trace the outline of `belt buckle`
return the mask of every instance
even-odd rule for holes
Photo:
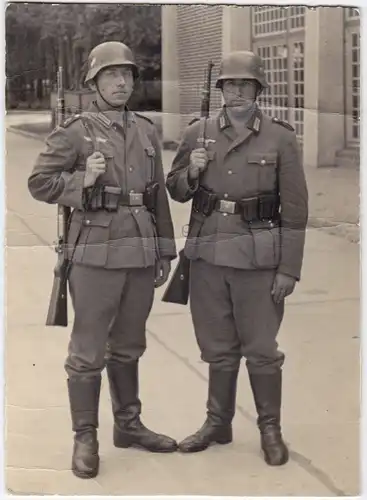
[[[143,204],[143,194],[141,193],[129,193],[129,205],[132,206],[142,206]]]
[[[224,200],[220,200],[219,203],[219,210],[220,212],[234,214],[235,212],[236,206],[236,202],[234,201]]]

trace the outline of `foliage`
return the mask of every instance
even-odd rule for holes
[[[93,47],[102,41],[119,40],[130,46],[142,71],[143,78],[160,78],[161,42],[161,9],[160,5],[126,4],[60,4],[12,3],[7,6],[6,13],[6,71],[8,88],[14,85],[18,87],[35,80],[48,80],[54,82],[59,61],[62,60],[65,70],[65,87],[71,90],[80,87],[85,73],[88,54]]]

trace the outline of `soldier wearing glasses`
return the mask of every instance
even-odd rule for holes
[[[199,430],[178,444],[181,452],[195,452],[204,450],[212,443],[226,444],[232,441],[232,420],[235,413],[236,387],[241,359],[244,356],[258,416],[258,424],[265,461],[270,465],[282,465],[288,461],[288,451],[282,437],[281,426],[281,404],[283,353],[277,348],[277,335],[283,319],[285,298],[292,293],[301,276],[308,208],[308,193],[294,129],[288,124],[261,112],[256,101],[263,89],[268,87],[265,77],[262,60],[251,52],[241,51],[231,53],[223,59],[216,87],[221,90],[225,104],[218,114],[208,119],[206,130],[206,148],[198,147],[200,121],[193,122],[185,131],[166,182],[169,193],[174,200],[183,203],[193,200],[189,231],[184,254],[191,260],[190,305],[195,332],[202,359],[209,364],[209,382],[206,420]]]

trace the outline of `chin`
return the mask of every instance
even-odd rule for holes
[[[113,103],[114,107],[115,106],[121,107],[125,105],[127,101],[127,99],[115,99]]]

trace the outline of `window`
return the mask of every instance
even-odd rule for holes
[[[285,7],[263,7],[255,6],[253,9],[253,19],[254,33],[255,37],[268,34],[281,33],[287,31],[287,22],[289,19],[289,29],[294,30],[304,28],[305,24],[305,15],[306,7],[299,6]]]
[[[290,29],[293,29],[304,28],[305,24],[305,9],[307,8],[300,6],[293,6],[289,8],[290,10],[289,16],[290,18]]]
[[[253,18],[254,32],[255,36],[260,35],[271,33],[282,32],[286,30],[286,21],[287,13],[285,8],[281,7],[264,7],[254,6],[253,9]]]
[[[358,33],[352,33],[352,55],[351,59],[352,69],[352,118],[353,122],[352,127],[352,137],[355,139],[359,139],[359,125],[360,103],[360,80],[359,76],[360,68],[360,38]]]
[[[279,119],[288,121],[288,101],[287,68],[287,61],[283,46],[274,45],[272,46],[259,47],[258,53],[263,60],[266,78],[270,88],[265,90],[261,95],[259,99],[259,104],[264,111],[271,116],[278,117]]]
[[[354,8],[347,8],[347,18],[352,19],[361,17],[360,16],[358,9]]]
[[[304,42],[295,42],[293,45],[293,74],[294,96],[294,124],[297,136],[302,137],[304,132]]]

